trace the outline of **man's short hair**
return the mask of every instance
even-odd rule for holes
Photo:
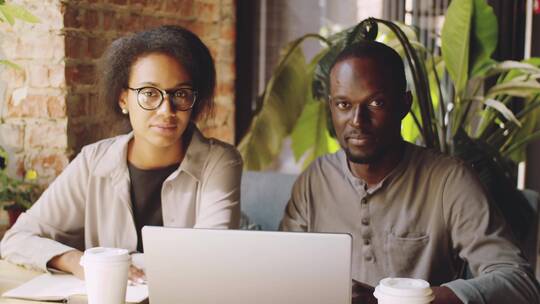
[[[384,44],[376,41],[366,40],[361,40],[363,41],[356,42],[344,48],[337,56],[330,68],[330,72],[336,64],[347,59],[356,58],[370,58],[376,60],[392,82],[397,93],[406,93],[407,85],[403,60],[395,50]]]

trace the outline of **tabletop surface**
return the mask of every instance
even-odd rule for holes
[[[0,260],[0,295],[5,292],[18,286],[32,279],[33,278],[42,274],[42,272],[26,269],[22,267],[9,263],[3,260]],[[51,302],[32,301],[26,300],[11,299],[0,297],[0,304],[20,304],[25,303],[40,304],[38,303],[46,304],[50,304]],[[68,303],[77,304],[83,304],[87,303],[85,296],[74,296],[69,299]]]

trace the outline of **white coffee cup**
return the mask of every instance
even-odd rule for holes
[[[378,300],[378,304],[428,304],[432,302],[435,297],[428,282],[420,279],[402,278],[386,278],[381,280],[374,290],[374,295]]]
[[[80,263],[84,269],[86,290],[88,299],[88,304],[116,304],[125,303],[128,273],[129,267],[131,263],[131,258],[127,249],[96,247],[85,251]]]

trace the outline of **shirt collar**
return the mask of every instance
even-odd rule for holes
[[[352,172],[349,166],[346,155],[345,151],[341,150],[338,152],[343,172],[345,172],[346,176],[349,181],[356,189],[364,194],[372,194],[383,187],[389,184],[393,180],[398,177],[402,175],[406,168],[409,162],[412,148],[412,144],[404,141],[404,154],[402,158],[396,167],[389,172],[378,184],[370,188],[367,188],[367,183],[361,178],[355,176]]]
[[[210,140],[205,137],[192,122],[185,131],[192,133],[186,153],[178,169],[170,177],[171,179],[176,177],[182,170],[200,182],[202,172],[210,147]],[[133,131],[128,134],[117,136],[112,144],[110,145],[94,171],[94,174],[100,176],[119,176],[128,172],[127,165],[127,157],[128,143],[133,137]]]

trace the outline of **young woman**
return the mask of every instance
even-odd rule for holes
[[[206,139],[193,123],[211,108],[215,82],[215,67],[209,51],[196,35],[185,29],[175,26],[163,26],[158,28],[121,38],[113,42],[103,57],[100,99],[112,105],[111,109],[130,121],[133,132],[87,145],[49,187],[31,209],[22,214],[12,229],[8,231],[2,241],[0,251],[3,258],[11,262],[45,270],[49,267],[73,273],[82,279],[83,273],[79,262],[83,249],[99,246],[125,248],[133,252],[142,252],[141,228],[146,225],[177,227],[237,228],[240,215],[239,199],[242,159],[233,147],[214,139]],[[133,268],[129,276],[133,279],[143,275]]]

